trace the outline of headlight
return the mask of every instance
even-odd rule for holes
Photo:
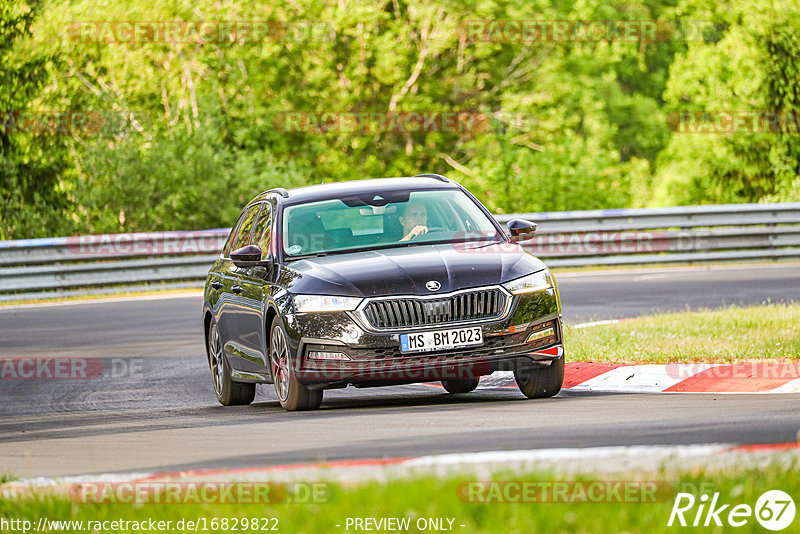
[[[519,278],[503,284],[504,287],[513,294],[521,294],[542,291],[553,287],[553,279],[548,269],[544,270]]]
[[[328,296],[323,295],[295,295],[294,300],[295,309],[298,313],[319,312],[353,311],[360,304],[363,299],[358,297]]]

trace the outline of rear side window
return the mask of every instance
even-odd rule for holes
[[[223,257],[229,257],[231,252],[249,244],[250,235],[255,219],[258,214],[261,204],[256,204],[242,212],[223,249]]]
[[[229,235],[223,248],[223,257],[229,257],[234,242],[241,226],[244,220],[247,210],[244,210],[240,215],[236,223],[233,227]]]
[[[249,208],[240,227],[232,248],[234,251],[249,244],[251,232],[262,204],[255,204]]]
[[[272,206],[268,203],[264,203],[253,232],[253,238],[252,243],[260,247],[262,251],[262,259],[266,259],[269,253],[271,239],[272,215]]]

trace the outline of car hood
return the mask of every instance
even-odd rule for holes
[[[301,293],[358,296],[364,297],[397,294],[413,294],[428,295],[447,292],[459,289],[503,283],[545,268],[545,264],[514,243],[497,244],[477,246],[469,244],[424,245],[335,255],[298,260],[288,263],[282,277],[292,293]],[[435,280],[442,286],[434,292],[426,289],[426,282]]]

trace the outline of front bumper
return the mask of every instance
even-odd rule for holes
[[[295,314],[285,315],[287,335],[294,354],[295,375],[300,382],[310,387],[371,386],[472,378],[489,374],[497,370],[512,370],[521,364],[529,365],[532,361],[544,366],[563,355],[563,334],[557,293],[554,288],[536,293],[515,296],[505,318],[479,324],[483,332],[483,345],[420,353],[402,353],[400,349],[400,336],[405,331],[379,332],[367,330],[359,319],[349,312]],[[312,351],[340,354],[343,359],[318,359],[308,356]],[[529,340],[534,332],[548,332],[552,328],[552,334]],[[459,327],[457,325],[434,325],[427,330]]]

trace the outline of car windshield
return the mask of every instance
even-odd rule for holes
[[[404,191],[385,193],[365,193],[354,196],[285,207],[283,219],[283,249],[289,258],[312,255],[404,246],[429,243],[496,242],[503,239],[493,224],[480,208],[462,190],[444,190]]]

